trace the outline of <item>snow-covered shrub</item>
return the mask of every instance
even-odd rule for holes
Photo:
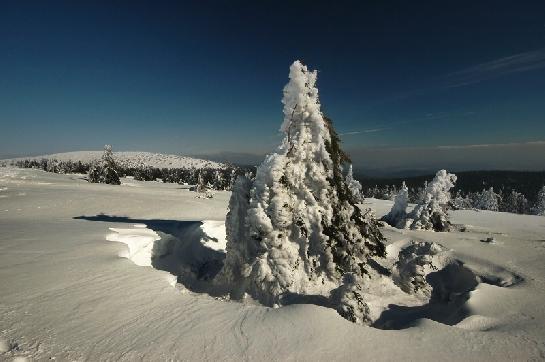
[[[432,293],[432,287],[426,279],[427,275],[432,272],[442,269],[446,264],[448,257],[445,249],[436,243],[430,242],[425,242],[411,241],[409,245],[400,251],[397,261],[394,268],[393,279],[396,284],[405,292],[429,299]]]
[[[350,164],[348,172],[346,178],[346,183],[349,190],[351,194],[353,203],[362,203],[364,199],[362,192],[362,186],[358,180],[354,179],[352,165]]]
[[[533,208],[533,210],[534,214],[542,216],[545,216],[545,187],[544,185],[538,193],[535,204]]]
[[[266,305],[279,304],[282,295],[291,293],[302,294],[332,285],[338,286],[343,275],[350,272],[359,276],[365,273],[368,257],[385,255],[384,239],[370,213],[363,214],[351,199],[342,170],[343,163],[347,158],[340,148],[340,141],[330,121],[321,114],[316,85],[317,72],[309,70],[297,60],[290,67],[289,83],[284,87],[284,121],[281,127],[284,138],[276,152],[268,156],[258,168],[254,181],[243,180],[236,183],[231,197],[229,215],[226,221],[227,235],[227,253],[224,267],[217,280],[231,280],[241,293],[246,292]]]
[[[487,190],[484,190],[476,195],[476,199],[474,203],[475,208],[483,210],[498,211],[499,209],[500,198],[499,194],[495,193],[493,187],[491,187]]]
[[[46,168],[45,170],[46,172],[57,173],[59,172],[58,163],[59,162],[55,159],[48,159],[46,164]]]
[[[112,149],[111,145],[105,145],[104,149],[104,153],[101,159],[93,164],[90,168],[88,175],[89,182],[96,183],[104,183],[118,185],[121,183],[119,178],[118,173],[116,162],[114,161]]]
[[[409,245],[400,251],[393,273],[393,281],[404,291],[417,296],[422,299],[432,302],[439,302],[451,304],[460,304],[466,301],[468,292],[474,289],[478,283],[478,279],[474,272],[467,268],[459,261],[451,257],[449,251],[437,243],[411,241]]]
[[[151,167],[144,164],[140,164],[139,166],[134,169],[133,174],[134,180],[143,181],[155,181],[156,179],[155,170]]]
[[[456,175],[450,174],[445,170],[439,170],[432,181],[426,185],[424,192],[423,200],[418,204],[408,216],[404,223],[406,227],[413,229],[421,229],[439,231],[448,231],[450,227],[450,223],[448,220],[447,208],[450,200],[450,191],[456,181]]]
[[[204,192],[199,192],[195,197],[199,199],[211,199],[213,198],[215,194],[213,191],[209,190],[205,190]]]
[[[407,216],[406,210],[408,205],[408,189],[404,181],[398,193],[394,198],[394,204],[391,209],[389,213],[382,218],[382,220],[393,226],[400,228],[404,228],[405,220]]]
[[[466,196],[465,197],[459,189],[455,197],[450,202],[453,208],[458,210],[471,209],[473,208],[473,203],[470,197]]]
[[[332,291],[330,299],[339,314],[346,319],[357,324],[367,325],[371,324],[371,320],[369,317],[370,312],[367,303],[366,303],[362,286],[361,278],[352,273],[346,273],[343,278],[343,284],[338,288]]]

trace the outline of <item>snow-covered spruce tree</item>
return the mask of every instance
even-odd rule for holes
[[[474,207],[473,206],[471,198],[462,194],[461,190],[458,190],[455,197],[451,200],[451,204],[454,209],[462,210],[466,209],[470,209]]]
[[[424,192],[423,199],[420,203],[416,205],[412,212],[408,215],[405,223],[405,227],[413,229],[421,229],[439,231],[449,231],[450,227],[450,223],[448,220],[447,208],[451,197],[450,190],[454,185],[457,179],[454,174],[450,174],[445,170],[439,170],[432,181],[426,185]]]
[[[220,283],[226,282],[231,285],[236,296],[248,293],[266,305],[282,304],[282,298],[291,294],[319,294],[326,295],[341,284],[343,275],[350,272],[359,277],[366,272],[368,258],[385,255],[384,239],[375,220],[369,212],[363,213],[354,205],[342,171],[342,165],[347,158],[339,144],[339,139],[330,121],[322,115],[315,85],[317,74],[296,60],[290,67],[289,83],[284,87],[284,121],[281,127],[284,138],[276,152],[268,156],[258,168],[254,181],[244,177],[238,179],[234,186],[226,219],[227,251],[224,267],[216,279]]]
[[[544,185],[538,193],[535,204],[533,208],[533,213],[537,215],[544,216],[545,216],[545,187]]]
[[[202,170],[201,170],[198,172],[197,183],[195,190],[195,191],[201,193],[205,193],[207,190],[208,189],[206,181],[204,175],[204,171]]]
[[[420,204],[424,202],[426,193],[426,190],[428,186],[428,182],[426,179],[424,182],[424,186],[422,187],[418,187],[416,194],[415,201],[415,203]]]
[[[89,182],[96,183],[103,183],[110,184],[119,185],[121,184],[118,173],[118,168],[115,161],[113,157],[112,147],[109,145],[104,145],[104,153],[99,161],[95,162],[89,169],[88,178]]]
[[[394,204],[391,209],[389,213],[382,218],[382,220],[395,227],[400,228],[404,228],[404,223],[407,216],[406,210],[408,205],[408,189],[404,181],[398,193],[394,198]]]
[[[500,205],[499,210],[502,211],[519,214],[523,214],[527,213],[528,209],[528,201],[524,195],[514,190],[510,190],[512,191],[506,195],[502,196]]]
[[[474,205],[477,209],[495,211],[499,211],[500,198],[499,194],[495,193],[493,187],[491,187],[487,190],[483,189],[481,193],[478,194]]]
[[[346,178],[346,182],[347,186],[351,193],[353,203],[362,203],[364,198],[362,192],[362,186],[358,180],[354,179],[353,175],[353,171],[352,164],[350,164]]]

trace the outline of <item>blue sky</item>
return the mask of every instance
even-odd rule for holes
[[[333,3],[316,1],[274,2],[203,1],[199,2],[141,1],[2,1],[0,7],[0,155],[33,154],[100,148],[108,142],[116,149],[188,154],[210,154],[223,152],[264,153],[272,151],[280,138],[278,131],[282,119],[281,94],[291,61],[299,59],[319,71],[318,83],[323,111],[333,119],[347,149],[355,155],[355,163],[366,164],[359,156],[366,148],[433,149],[439,146],[467,146],[497,144],[522,144],[545,140],[545,3],[541,1],[426,2],[338,1]]]

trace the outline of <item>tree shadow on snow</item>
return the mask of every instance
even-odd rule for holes
[[[154,241],[151,263],[153,268],[169,272],[177,277],[177,282],[182,284],[191,291],[202,293],[207,293],[213,296],[218,296],[225,293],[219,285],[212,285],[211,281],[222,268],[226,253],[209,248],[203,243],[207,242],[218,242],[218,240],[207,235],[201,228],[202,221],[186,221],[155,219],[138,219],[121,216],[114,216],[101,214],[94,216],[78,216],[73,219],[113,223],[138,224],[144,224],[159,235],[162,239]]]
[[[374,327],[382,329],[392,329],[396,330],[408,328],[414,326],[419,320],[424,318],[448,325],[455,325],[470,315],[470,311],[466,304],[470,296],[470,292],[479,284],[479,280],[475,274],[469,269],[465,267],[460,263],[454,263],[446,266],[444,269],[428,274],[426,278],[427,282],[432,286],[432,291],[430,301],[424,305],[411,307],[391,304],[380,316],[373,324]]]

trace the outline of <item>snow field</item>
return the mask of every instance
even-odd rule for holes
[[[434,309],[417,297],[403,292],[386,278],[368,287],[365,296],[373,318],[392,330],[355,325],[339,316],[336,311],[310,300],[276,309],[264,307],[249,300],[235,301],[218,300],[216,292],[188,277],[204,264],[222,260],[219,244],[222,238],[211,229],[221,230],[230,193],[220,191],[214,199],[195,199],[194,194],[173,185],[139,181],[137,188],[90,184],[70,175],[48,174],[40,171],[0,168],[0,185],[8,187],[9,198],[0,199],[0,210],[10,210],[0,215],[0,339],[18,348],[0,353],[0,360],[11,361],[18,356],[34,360],[91,360],[95,361],[170,360],[301,360],[305,361],[358,360],[401,360],[413,355],[422,361],[443,360],[542,360],[545,355],[545,265],[545,217],[469,210],[451,212],[451,222],[467,226],[466,231],[439,232],[381,228],[387,239],[387,267],[397,262],[394,257],[412,241],[436,242],[449,251],[447,256],[459,261],[476,276],[478,283],[464,303],[445,303]],[[142,268],[116,255],[128,245],[106,241],[106,236],[116,233],[109,228],[132,230],[124,236],[156,238],[152,232],[162,238],[151,242],[167,253],[154,260],[162,262],[152,268]],[[391,209],[392,201],[366,199],[363,206],[373,208],[379,218]],[[480,242],[490,234],[497,240],[496,245]],[[18,193],[26,193],[25,197],[14,197]],[[133,226],[145,223],[146,228]]]

